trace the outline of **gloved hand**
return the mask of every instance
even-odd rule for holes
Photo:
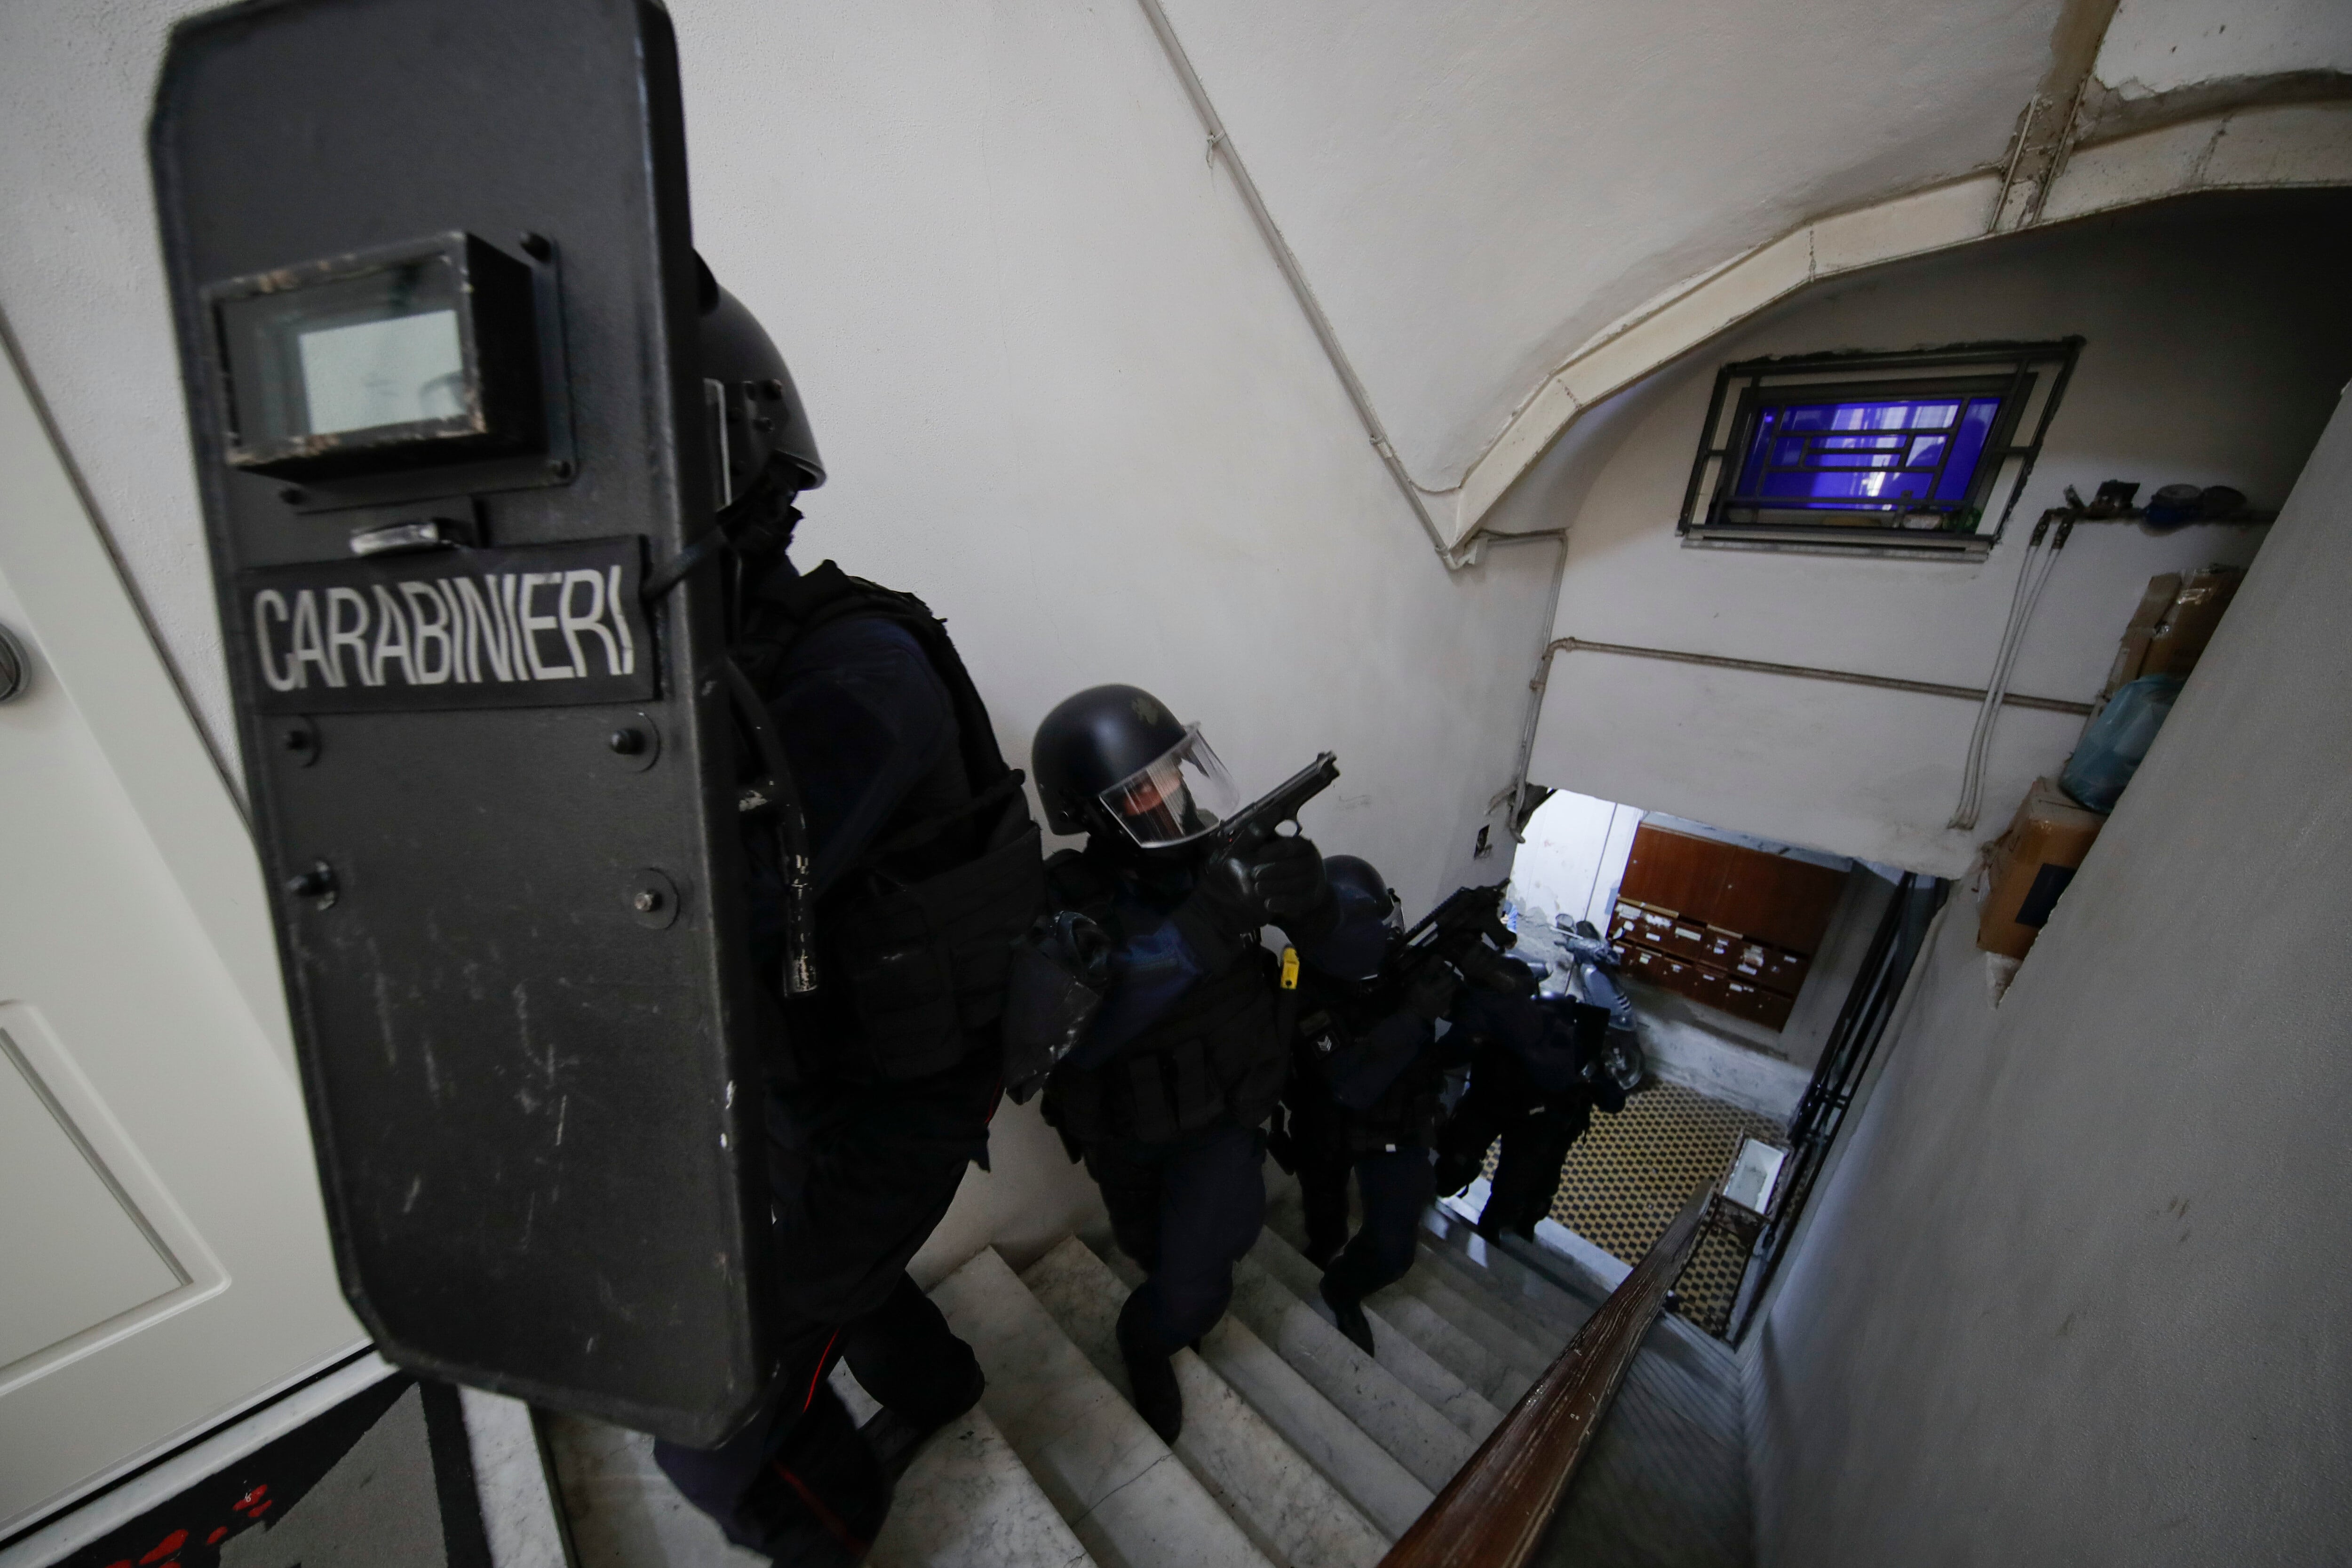
[[[1249,867],[1250,884],[1273,920],[1278,921],[1319,913],[1333,897],[1321,853],[1312,841],[1301,836],[1290,837],[1275,837],[1258,849]]]
[[[1214,930],[1227,936],[1254,931],[1269,921],[1269,910],[1257,888],[1251,866],[1237,856],[1224,856],[1205,864],[1188,902],[1197,906]]]
[[[1458,991],[1459,980],[1450,967],[1441,963],[1430,964],[1409,984],[1404,997],[1405,1007],[1433,1025],[1451,1005]]]

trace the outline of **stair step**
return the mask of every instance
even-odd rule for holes
[[[1556,1356],[1592,1309],[1584,1301],[1529,1275],[1522,1285],[1480,1267],[1426,1236],[1417,1250],[1417,1267],[1429,1269],[1452,1289],[1473,1300],[1538,1351]],[[1523,1292],[1537,1287],[1558,1298],[1558,1312],[1543,1312]]]
[[[1499,1244],[1486,1241],[1459,1216],[1440,1207],[1423,1214],[1422,1247],[1461,1277],[1476,1282],[1486,1298],[1509,1301],[1511,1309],[1563,1339],[1575,1333],[1605,1298],[1608,1289],[1593,1280],[1590,1293],[1581,1293],[1528,1267]]]
[[[1452,1279],[1432,1268],[1421,1266],[1416,1256],[1416,1266],[1385,1293],[1404,1292],[1419,1299],[1486,1351],[1532,1382],[1547,1370],[1557,1352],[1526,1338],[1488,1304],[1481,1291],[1458,1289]]]
[[[1096,1568],[1092,1557],[982,1406],[929,1437],[897,1486],[891,1510],[866,1562],[874,1568],[996,1568],[1036,1564],[1044,1568]]]
[[[1230,1312],[1201,1341],[1201,1357],[1300,1454],[1304,1456],[1388,1538],[1400,1537],[1430,1504],[1434,1493],[1331,1403],[1242,1321]],[[1130,1289],[1141,1282],[1142,1272],[1131,1260],[1107,1245],[1097,1254],[1103,1263]]]
[[[993,1249],[984,1249],[930,1292],[952,1328],[977,1352],[988,1383],[982,1406],[1101,1568],[1270,1568],[1265,1557],[1103,1376]]]
[[[1233,1312],[1332,1405],[1433,1491],[1441,1489],[1475,1449],[1474,1439],[1371,1357],[1365,1354],[1251,1257],[1236,1265]]]
[[[1427,1261],[1442,1250],[1425,1241],[1417,1248],[1416,1266],[1403,1279],[1370,1299],[1376,1307],[1393,1303],[1399,1290],[1423,1298],[1447,1322],[1530,1381],[1540,1376],[1573,1331],[1573,1326],[1552,1326],[1520,1310],[1507,1293],[1444,1262],[1432,1268]],[[1274,1205],[1268,1225],[1303,1254],[1305,1231],[1303,1211],[1294,1198]],[[1496,1402],[1507,1406],[1524,1388],[1512,1380],[1473,1377],[1487,1393],[1504,1394]],[[1424,1225],[1457,1223],[1439,1209],[1424,1213]],[[1591,1309],[1585,1307],[1570,1322],[1578,1326]],[[1471,1231],[1468,1238],[1483,1248],[1486,1245]],[[1559,1294],[1547,1281],[1543,1288]]]
[[[1270,1560],[1297,1568],[1374,1568],[1391,1542],[1381,1533],[1197,1353],[1179,1351],[1172,1363],[1184,1401],[1184,1423],[1175,1447],[1180,1458]],[[1108,1382],[1131,1401],[1132,1392],[1116,1337],[1117,1321],[1130,1289],[1075,1236],[1022,1274],[1022,1280]]]
[[[1393,1286],[1367,1299],[1368,1310],[1374,1310],[1421,1349],[1500,1409],[1509,1408],[1532,1382],[1503,1358],[1496,1355],[1464,1331],[1444,1313],[1416,1295]]]
[[[1418,1337],[1391,1319],[1378,1303],[1366,1306],[1374,1336],[1375,1361],[1475,1441],[1481,1441],[1499,1422],[1508,1401],[1497,1404],[1423,1346]],[[1332,1313],[1318,1291],[1322,1271],[1280,1235],[1270,1230],[1260,1236],[1251,1257],[1326,1322],[1333,1321]]]
[[[877,1568],[993,1568],[1033,1563],[1059,1568],[1093,1568],[1093,1561],[983,1411],[976,1408],[928,1438],[896,1487],[891,1511],[867,1561]],[[651,1436],[582,1418],[552,1415],[541,1416],[580,1568],[765,1568],[769,1558],[727,1542],[716,1521],[687,1501],[654,1462]],[[875,1408],[851,1381],[853,1415]]]
[[[550,1414],[540,1417],[553,1464],[560,1498],[579,1568],[767,1568],[771,1559],[728,1542],[716,1521],[691,1505],[655,1464],[651,1436],[581,1417]]]
[[[1561,1338],[1542,1331],[1523,1331],[1510,1309],[1483,1288],[1466,1284],[1453,1273],[1423,1262],[1423,1249],[1416,1247],[1416,1265],[1397,1285],[1424,1299],[1480,1343],[1531,1377],[1540,1376],[1557,1354]]]

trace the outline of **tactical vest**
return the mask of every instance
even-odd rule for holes
[[[1433,1142],[1441,1109],[1444,1061],[1434,1042],[1425,1045],[1370,1106],[1359,1110],[1341,1104],[1332,1095],[1322,1067],[1328,1056],[1352,1048],[1361,1034],[1392,1014],[1402,1003],[1398,987],[1381,987],[1371,994],[1340,996],[1328,987],[1319,987],[1297,1021],[1292,1042],[1294,1063],[1290,1088],[1286,1093],[1300,1134],[1323,1144],[1327,1157],[1351,1159],[1393,1147],[1427,1146]]]
[[[763,695],[772,695],[778,669],[798,642],[824,625],[859,615],[888,619],[909,631],[950,694],[971,799],[919,818],[904,810],[886,824],[864,856],[843,873],[815,905],[818,990],[783,1002],[785,1080],[907,1081],[948,1070],[979,1050],[995,1051],[1013,942],[1026,931],[1045,903],[1042,839],[1021,788],[1023,775],[1003,761],[985,708],[942,624],[919,599],[856,579],[828,561],[808,574],[763,585],[733,651]]]
[[[1228,1119],[1245,1128],[1264,1123],[1280,1096],[1288,1062],[1277,1019],[1276,976],[1273,957],[1253,941],[1226,968],[1198,982],[1171,1008],[1107,1061],[1087,1068],[1066,1062],[1055,1069],[1045,1092],[1045,1117],[1068,1138],[1081,1143],[1108,1139],[1160,1143]],[[1079,909],[1108,927],[1112,890],[1075,851],[1065,850],[1048,862],[1048,876],[1055,906]]]

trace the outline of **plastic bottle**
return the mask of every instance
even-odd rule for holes
[[[2111,810],[2142,762],[2184,684],[2178,677],[2154,676],[2135,680],[2119,689],[2088,726],[2060,779],[2061,787],[2083,806],[2104,813]]]

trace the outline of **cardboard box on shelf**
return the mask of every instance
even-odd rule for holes
[[[2194,668],[2219,625],[2244,574],[2241,568],[2215,566],[2187,574],[2163,620],[2155,630],[2140,675],[2186,677]]]
[[[2202,654],[2243,576],[2242,568],[2213,566],[2185,574],[2165,574],[2151,577],[2141,602],[2126,627],[2102,694],[2109,697],[2131,680],[2156,674],[2186,678]]]
[[[2140,674],[2156,631],[2179,589],[2182,575],[2176,573],[2151,576],[2139,604],[2125,627],[2117,654],[2101,694],[2109,696]]]
[[[2077,805],[2048,779],[2039,779],[2026,795],[2005,834],[1990,847],[1987,891],[1981,906],[1978,944],[1982,950],[2021,959],[2027,953],[2106,820],[2105,816]]]

